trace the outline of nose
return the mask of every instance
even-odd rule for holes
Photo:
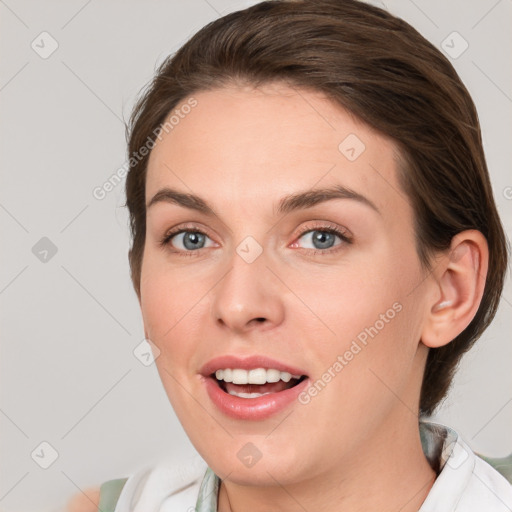
[[[285,294],[282,282],[276,276],[275,268],[269,269],[269,261],[264,250],[254,261],[244,255],[243,251],[234,251],[229,261],[229,268],[222,279],[212,290],[212,315],[217,325],[240,335],[254,329],[270,329],[280,324],[284,317],[284,306],[283,301]]]

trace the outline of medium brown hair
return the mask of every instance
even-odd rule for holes
[[[478,116],[470,95],[447,58],[406,22],[379,8],[354,0],[269,0],[227,15],[208,24],[159,66],[155,76],[135,106],[127,128],[128,156],[132,159],[155,135],[174,108],[195,93],[235,83],[255,86],[278,81],[296,87],[320,92],[396,143],[402,162],[398,171],[399,180],[413,207],[417,252],[422,264],[428,271],[433,253],[447,250],[454,235],[466,229],[477,229],[487,238],[490,256],[489,268],[482,300],[475,316],[467,328],[446,346],[429,350],[420,398],[420,414],[430,415],[446,395],[460,358],[473,344],[493,319],[499,303],[507,265],[507,243],[495,204],[483,150]],[[132,280],[136,291],[140,297],[140,279],[146,227],[145,188],[148,154],[131,162],[125,187],[133,240],[129,256]]]

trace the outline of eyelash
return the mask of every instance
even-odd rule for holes
[[[343,241],[333,248],[324,250],[320,249],[305,249],[312,255],[322,254],[323,255],[336,253],[343,248],[343,245],[352,243],[352,238],[345,229],[343,230],[331,224],[327,225],[323,224],[324,225],[317,225],[309,226],[300,231],[296,238],[298,239],[308,232],[317,231],[329,233],[336,235]],[[164,247],[168,246],[173,237],[181,233],[198,233],[209,237],[208,233],[194,226],[185,226],[170,231],[166,233],[159,243],[160,247]],[[174,250],[173,248],[172,252],[186,257],[194,256],[202,250],[200,249],[194,251],[188,250]]]

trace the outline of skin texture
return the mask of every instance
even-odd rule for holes
[[[96,488],[90,488],[86,489],[82,492],[75,494],[72,498],[68,503],[66,509],[67,512],[97,512],[98,510],[100,492],[100,488],[98,487]]]
[[[158,347],[157,368],[172,406],[196,449],[222,480],[218,511],[264,510],[268,512],[301,510],[334,511],[382,510],[418,511],[436,478],[421,449],[417,416],[421,382],[428,348],[446,344],[469,324],[481,299],[487,266],[487,245],[482,234],[470,230],[455,237],[450,251],[436,256],[431,273],[421,267],[415,247],[412,208],[395,175],[400,160],[393,143],[314,91],[297,90],[280,83],[257,88],[237,86],[194,94],[198,105],[155,145],[150,156],[146,187],[146,203],[164,186],[201,196],[215,209],[213,217],[167,202],[154,203],[147,211],[147,234],[142,266],[140,302],[146,337]],[[263,354],[300,368],[315,382],[331,367],[364,329],[373,326],[397,302],[401,308],[308,404],[297,403],[264,421],[241,421],[224,416],[210,400],[199,372],[202,365],[215,356]],[[365,196],[377,206],[379,212],[353,199],[336,199],[284,215],[275,213],[274,204],[289,193],[340,184]],[[188,251],[181,232],[164,246],[159,243],[172,228],[186,227],[192,233],[196,228],[208,234],[202,246]],[[336,226],[351,237],[351,244],[335,236],[330,247],[315,246],[310,232]],[[352,162],[337,147],[349,134],[355,134],[365,145],[364,151]],[[264,252],[249,264],[235,250],[248,235],[254,238]],[[261,458],[253,467],[245,467],[236,454],[249,441],[261,452]]]

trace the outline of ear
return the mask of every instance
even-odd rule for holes
[[[488,267],[489,254],[487,241],[481,232],[474,230],[466,230],[453,237],[449,250],[441,256],[430,277],[431,291],[431,298],[427,303],[428,310],[422,333],[421,340],[426,347],[437,348],[446,345],[462,332],[467,327],[474,317],[480,304],[484,291]]]

